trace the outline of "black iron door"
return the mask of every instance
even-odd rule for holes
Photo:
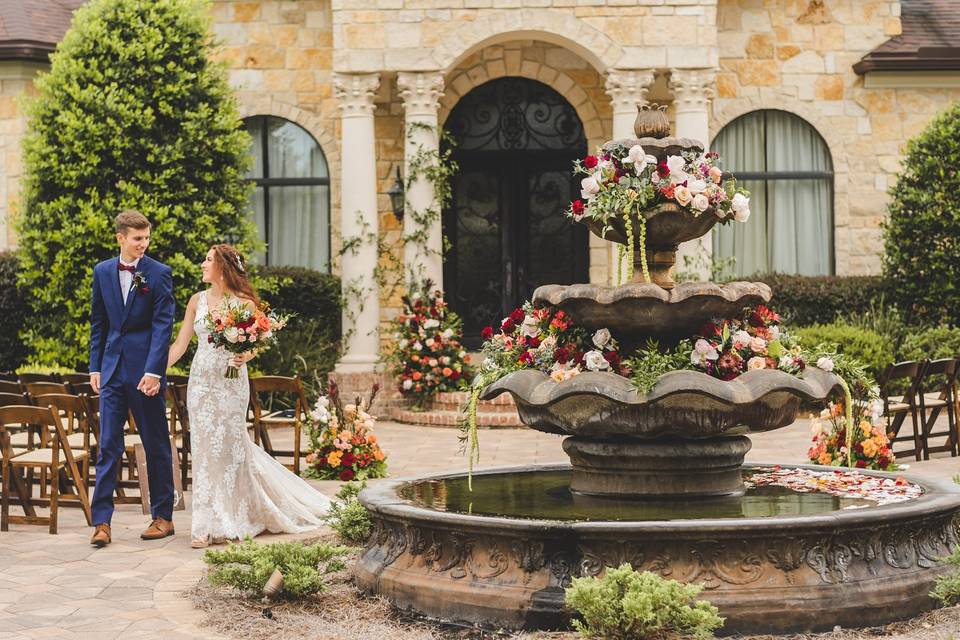
[[[452,205],[444,213],[444,232],[451,245],[445,257],[444,280],[447,297],[455,311],[463,318],[466,346],[477,348],[483,326],[498,324],[505,315],[531,297],[532,291],[542,284],[586,282],[588,278],[588,238],[586,228],[573,224],[562,214],[579,187],[571,172],[573,160],[586,154],[581,124],[572,108],[560,95],[539,82],[509,77],[479,87],[462,99],[448,121],[448,127],[460,144],[454,155],[461,167],[454,181]]]

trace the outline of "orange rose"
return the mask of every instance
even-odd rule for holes
[[[368,433],[367,436],[367,443],[372,445],[377,443],[377,439],[376,435],[372,433]]]
[[[444,367],[442,370],[443,375],[447,377],[449,377],[452,373],[452,369],[448,367]]]
[[[258,312],[256,320],[256,324],[262,331],[266,331],[270,329],[270,321],[268,317],[262,313]]]
[[[422,374],[419,372],[415,372],[412,374],[412,378],[415,380],[419,380],[422,378]]]
[[[375,450],[373,454],[374,458],[378,461],[383,461],[385,457],[384,453],[379,448]]]

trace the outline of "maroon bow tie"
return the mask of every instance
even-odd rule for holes
[[[130,273],[135,275],[136,269],[136,265],[125,265],[119,262],[118,263],[118,270],[131,272]]]

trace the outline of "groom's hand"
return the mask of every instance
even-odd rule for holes
[[[145,374],[141,379],[137,387],[141,392],[148,396],[154,396],[159,392],[160,386],[160,381],[157,377]]]
[[[96,394],[100,394],[100,387],[101,377],[99,373],[90,373],[90,382],[92,390]]]

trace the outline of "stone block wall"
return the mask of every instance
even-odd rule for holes
[[[21,143],[27,127],[22,101],[28,96],[34,94],[34,79],[36,74],[46,66],[34,63],[12,62],[0,62],[0,251],[16,247],[15,219],[20,203],[20,193],[23,161]]]

